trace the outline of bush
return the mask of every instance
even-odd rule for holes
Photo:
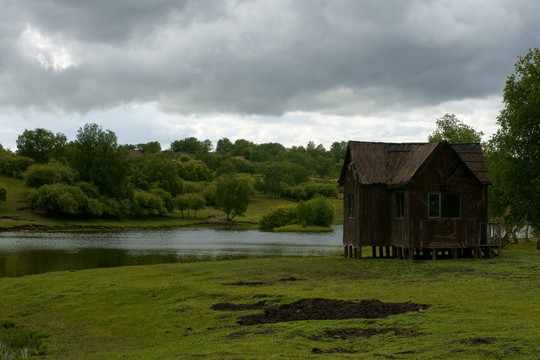
[[[172,195],[168,192],[160,188],[156,189],[149,191],[153,194],[159,196],[162,200],[165,207],[168,212],[172,212],[175,208],[175,204]]]
[[[77,176],[75,171],[68,166],[63,165],[57,162],[52,162],[48,164],[35,164],[30,166],[23,174],[26,186],[34,188],[38,188],[45,185],[56,183],[61,183],[72,184]]]
[[[7,199],[7,191],[5,187],[1,185],[0,186],[0,202],[5,202]]]
[[[54,184],[44,185],[37,189],[31,190],[29,198],[32,203],[45,209],[47,212],[59,214],[74,215],[88,215],[99,216],[103,214],[103,207],[98,200],[89,198],[79,187],[65,184],[58,183]]]
[[[164,215],[167,211],[164,205],[163,201],[160,196],[144,191],[136,191],[133,196],[132,209],[134,215],[142,217],[147,217],[151,215]]]
[[[297,208],[294,206],[279,206],[270,208],[261,218],[259,225],[259,229],[263,231],[271,231],[275,228],[295,223],[297,219]]]
[[[298,207],[298,219],[302,224],[322,226],[327,227],[331,225],[334,218],[334,209],[333,205],[322,197],[318,196],[313,199],[306,202],[301,201]]]

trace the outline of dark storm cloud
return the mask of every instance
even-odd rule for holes
[[[188,113],[280,114],[293,111],[323,112],[341,114],[366,114],[392,108],[408,108],[470,98],[479,98],[500,93],[517,57],[539,44],[540,26],[534,15],[540,13],[540,3],[533,1],[314,1],[166,1],[82,1],[41,0],[29,1],[8,0],[0,19],[0,105],[16,108],[50,108],[80,112],[110,108],[127,103],[155,102],[166,111]]]

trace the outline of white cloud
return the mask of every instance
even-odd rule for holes
[[[58,41],[43,35],[29,26],[20,35],[19,41],[24,53],[35,60],[43,68],[47,70],[62,71],[72,66],[76,66],[78,62],[65,46],[60,45]]]

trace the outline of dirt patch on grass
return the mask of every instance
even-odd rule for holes
[[[406,337],[415,337],[421,335],[420,333],[413,329],[397,328],[351,328],[333,329],[327,328],[320,334],[309,337],[309,339],[317,341],[328,340],[353,340],[359,338],[369,338],[376,335],[391,333]]]
[[[241,281],[237,282],[229,283],[224,283],[221,285],[234,286],[254,286],[263,285],[266,283],[262,282],[248,282]]]
[[[287,276],[289,277],[280,278],[279,281],[282,282],[290,282],[299,281],[303,281],[306,279],[299,279],[293,276]]]
[[[242,315],[238,317],[238,323],[242,325],[253,325],[271,323],[307,320],[334,320],[356,318],[365,318],[369,319],[380,318],[384,318],[390,315],[400,314],[411,311],[422,311],[428,308],[429,305],[410,303],[412,302],[400,303],[385,303],[378,300],[363,300],[359,302],[316,298],[308,298],[291,303],[279,306],[263,306],[264,312],[259,314]],[[249,306],[252,310],[254,305],[244,304],[229,304],[227,310],[231,311],[248,310],[243,308],[243,306]]]

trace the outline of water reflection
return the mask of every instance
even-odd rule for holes
[[[322,256],[341,251],[342,227],[337,225],[332,233],[310,234],[282,233],[264,233],[256,231],[229,231],[209,229],[185,229],[117,232],[56,233],[12,232],[0,233],[0,277],[14,277],[54,271],[76,270],[94,268],[210,260],[284,256]]]

